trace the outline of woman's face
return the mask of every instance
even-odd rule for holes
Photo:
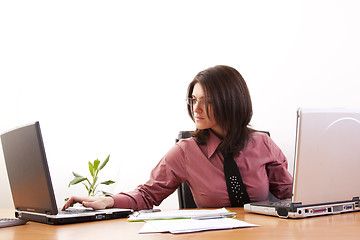
[[[214,118],[211,103],[209,103],[209,112],[207,115],[207,111],[205,103],[206,98],[205,93],[201,85],[202,84],[196,83],[193,89],[192,98],[195,100],[193,105],[194,118],[196,126],[196,128],[200,130],[207,129],[212,129],[215,133],[217,135],[220,137],[224,137],[225,133],[224,132],[216,122]],[[207,100],[211,102],[210,98]]]

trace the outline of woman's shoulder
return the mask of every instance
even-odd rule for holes
[[[248,147],[253,148],[264,148],[271,149],[272,143],[272,141],[268,133],[267,132],[259,131],[255,131],[250,134],[250,138],[248,143]]]
[[[193,138],[187,138],[185,139],[181,139],[174,144],[168,151],[164,156],[163,159],[164,160],[168,162],[175,161],[180,161],[180,160],[185,158],[186,154],[187,156],[190,149],[191,150],[192,149],[194,144],[196,144]]]
[[[193,147],[194,145],[198,145],[197,144],[194,137],[190,137],[188,138],[184,138],[179,140],[176,144],[178,146],[183,149],[185,149],[189,147]]]
[[[250,134],[250,138],[256,141],[268,141],[266,140],[270,139],[270,133],[265,131],[254,131]]]
[[[195,141],[191,136],[190,138],[182,139],[176,142],[176,144],[172,146],[169,150],[165,155],[164,158],[168,161],[174,160],[178,161],[181,159],[185,159],[187,155],[191,154],[193,151],[195,145],[197,145]]]
[[[256,131],[250,134],[250,136],[249,147],[252,149],[257,148],[255,149],[262,150],[266,151],[265,150],[269,151],[273,153],[278,153],[276,152],[281,151],[274,141],[271,138],[268,133],[259,131]]]

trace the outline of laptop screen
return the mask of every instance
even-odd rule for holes
[[[12,130],[1,135],[2,146],[8,174],[14,204],[16,209],[19,210],[35,212],[57,214],[57,208],[54,194],[49,172],[45,151],[43,144],[39,123],[37,122],[32,124]]]
[[[327,110],[311,109],[299,109],[298,114],[298,126],[296,144],[296,151],[294,163],[294,171],[293,202],[302,202],[302,204],[310,204],[351,200],[355,197],[360,197],[360,189],[356,183],[358,180],[360,165],[360,110],[331,109]]]

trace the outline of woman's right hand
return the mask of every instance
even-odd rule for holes
[[[108,196],[102,196],[86,197],[72,196],[64,205],[62,208],[62,211],[66,210],[68,208],[72,205],[76,203],[80,203],[85,207],[93,208],[95,210],[101,210],[107,208],[112,208],[114,204],[114,200],[112,197]]]

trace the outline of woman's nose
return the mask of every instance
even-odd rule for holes
[[[199,102],[197,102],[193,105],[194,111],[194,112],[198,112],[198,113],[202,111],[201,104],[200,106]]]

